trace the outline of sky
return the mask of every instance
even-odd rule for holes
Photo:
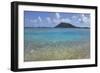
[[[86,13],[69,13],[65,12],[67,13],[61,12],[47,12],[33,11],[24,11],[24,27],[54,27],[60,23],[62,22],[67,23],[71,23],[73,25],[80,27],[90,27],[90,14]]]

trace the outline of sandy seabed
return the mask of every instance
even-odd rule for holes
[[[45,43],[41,42],[34,42],[30,41],[28,42],[24,42],[25,45],[24,48],[25,46],[24,51],[24,61],[41,61],[56,60],[66,60],[81,59],[86,59],[90,58],[90,42],[89,40],[85,41],[87,40],[83,41],[85,40],[81,41],[71,41],[59,42],[55,41],[57,42],[50,42],[50,41]]]

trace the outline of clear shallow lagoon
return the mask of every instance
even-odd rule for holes
[[[85,59],[90,58],[90,29],[70,28],[24,28],[24,61],[38,61],[55,60],[63,60],[80,59]]]

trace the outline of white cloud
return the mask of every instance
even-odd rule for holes
[[[71,19],[67,18],[64,18],[60,19],[53,19],[53,22],[56,24],[58,24],[62,22],[70,23],[71,21]]]
[[[56,18],[59,19],[60,19],[60,13],[56,13]]]
[[[88,22],[90,21],[88,17],[84,14],[79,14],[81,15],[76,15],[78,16],[74,15],[71,17],[73,21],[77,21],[74,23],[81,23],[86,25],[90,23]]]
[[[87,17],[83,14],[81,16],[83,22],[87,24],[89,24],[89,18]]]
[[[61,22],[63,22],[70,23],[71,21],[71,20],[67,18],[63,18],[62,20],[61,18]]]
[[[49,23],[51,23],[51,19],[52,18],[48,17],[46,18]]]
[[[37,20],[35,19],[32,20],[31,18],[30,22],[33,23],[37,23]]]
[[[42,18],[39,16],[38,18],[40,22],[42,22]]]
[[[53,19],[53,22],[56,24],[60,23],[60,20],[58,19]]]
[[[77,20],[80,22],[83,20],[80,18]]]
[[[75,16],[70,17],[73,19],[76,19],[78,17],[74,15]]]

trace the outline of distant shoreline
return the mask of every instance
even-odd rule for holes
[[[24,27],[27,28],[72,28],[85,29],[90,29],[90,27],[81,27],[73,25],[69,23],[62,22],[57,25],[53,27]]]
[[[90,29],[90,27],[76,27],[76,28],[68,28],[68,29]],[[24,28],[44,28],[45,29],[45,28],[51,28],[51,29],[56,27],[24,27]],[[58,27],[58,28],[62,28],[62,27]],[[64,27],[63,27],[64,28]]]

